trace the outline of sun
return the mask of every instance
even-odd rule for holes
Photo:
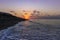
[[[24,18],[25,19],[29,20],[30,18],[30,14],[26,13],[25,12],[23,16]]]

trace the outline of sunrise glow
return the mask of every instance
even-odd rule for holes
[[[26,13],[23,15],[23,18],[29,20],[30,18],[30,14]]]

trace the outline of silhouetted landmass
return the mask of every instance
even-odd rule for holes
[[[14,25],[18,23],[18,22],[25,21],[25,19],[21,18],[19,18],[8,13],[2,12],[0,12],[0,30],[7,28]]]

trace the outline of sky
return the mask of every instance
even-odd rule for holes
[[[15,10],[16,11],[21,9],[26,10],[42,10],[50,12],[57,12],[59,15],[60,13],[60,0],[0,0],[0,11],[4,11]],[[54,11],[52,11],[52,10],[53,10]]]

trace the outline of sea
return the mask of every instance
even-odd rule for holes
[[[8,28],[0,31],[0,40],[60,40],[60,19],[31,19],[31,20],[19,22],[15,25]]]

